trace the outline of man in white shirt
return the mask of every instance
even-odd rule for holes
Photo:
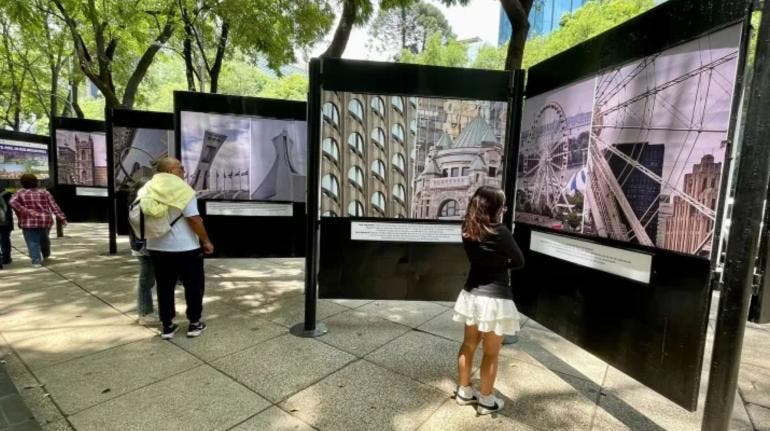
[[[213,253],[214,247],[210,240],[198,211],[197,200],[194,195],[181,210],[169,205],[168,216],[171,227],[169,232],[159,238],[147,238],[146,247],[150,254],[155,272],[159,317],[162,323],[162,339],[172,339],[179,326],[172,322],[175,315],[174,291],[177,280],[181,280],[185,290],[186,312],[189,323],[187,337],[197,337],[206,329],[206,325],[202,320],[202,303],[205,287],[205,279],[203,263],[203,255]],[[177,158],[164,158],[159,161],[157,166],[158,174],[171,174],[184,179],[184,167]]]

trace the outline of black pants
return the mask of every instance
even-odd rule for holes
[[[174,292],[177,280],[181,280],[184,286],[187,318],[191,322],[198,322],[202,314],[202,303],[205,285],[202,253],[200,249],[178,252],[150,251],[150,255],[155,272],[157,299],[160,320],[165,325],[171,325],[176,312],[175,307]]]

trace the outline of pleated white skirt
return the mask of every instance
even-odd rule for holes
[[[477,325],[480,332],[493,332],[498,335],[515,335],[520,329],[520,316],[512,300],[473,295],[469,291],[462,290],[459,295],[454,308],[453,320],[468,325]]]

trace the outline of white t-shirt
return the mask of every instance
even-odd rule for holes
[[[177,252],[188,251],[200,248],[199,238],[191,228],[185,218],[199,215],[197,200],[194,196],[182,211],[175,208],[170,208],[168,212],[169,223],[175,220],[181,213],[182,217],[172,226],[170,231],[160,238],[148,238],[146,248],[150,250],[172,252]]]

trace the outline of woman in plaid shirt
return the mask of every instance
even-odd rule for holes
[[[42,265],[42,259],[50,256],[50,247],[49,232],[54,222],[52,214],[64,225],[66,221],[66,217],[55,201],[53,197],[47,190],[38,188],[38,178],[33,174],[25,174],[20,178],[23,189],[15,193],[11,200],[10,204],[16,213],[19,220],[19,226],[22,230],[33,266],[38,267]]]

